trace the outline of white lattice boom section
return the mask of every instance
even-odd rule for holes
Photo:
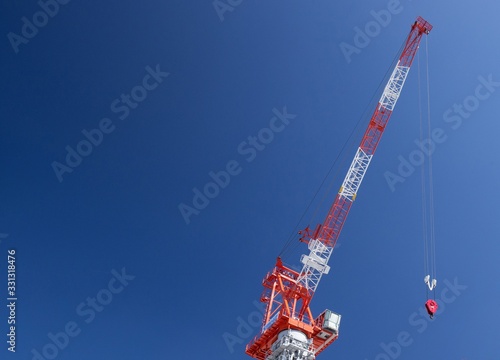
[[[393,111],[394,108],[399,97],[410,68],[409,66],[399,66],[399,60],[397,65],[394,69],[388,82],[381,97],[379,102],[381,106],[388,110]]]
[[[323,274],[328,274],[330,268],[327,264],[333,250],[333,247],[324,245],[321,241],[314,239],[309,242],[308,247],[310,251],[309,255],[302,255],[301,260],[303,267],[297,281],[301,283],[307,290],[315,292]]]
[[[367,155],[360,147],[358,149],[340,190],[340,195],[346,197],[348,200],[353,201],[355,200],[357,192],[365,175],[373,155]]]

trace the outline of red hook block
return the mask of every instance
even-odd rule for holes
[[[433,316],[437,310],[438,309],[438,305],[436,301],[431,299],[429,299],[425,304],[425,306],[430,317],[431,318],[433,318]]]

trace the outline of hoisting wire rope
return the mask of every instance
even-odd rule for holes
[[[436,280],[437,276],[436,266],[435,245],[436,242],[435,237],[435,223],[434,200],[434,186],[433,175],[432,152],[430,152],[429,157],[429,192],[430,232],[431,260],[432,265],[431,272],[431,278]],[[428,125],[428,139],[432,139],[431,136],[431,118],[430,95],[429,65],[428,54],[428,37],[426,37],[426,71],[427,93],[427,117]]]
[[[422,217],[422,234],[424,246],[424,281],[426,284],[426,290],[427,298],[429,301],[429,291],[434,291],[435,298],[435,289],[437,282],[435,248],[435,223],[434,200],[433,173],[432,156],[434,149],[429,147],[427,153],[429,159],[427,168],[424,161],[421,168],[421,183]],[[423,144],[425,140],[430,141],[431,137],[431,122],[430,99],[429,63],[428,56],[428,41],[426,36],[426,90],[427,96],[426,100],[427,104],[426,123],[424,124],[422,109],[421,84],[420,57],[418,54],[418,87],[419,107],[420,129],[420,143]],[[424,140],[425,127],[427,138]]]
[[[400,47],[373,94],[370,100],[365,107],[361,115],[358,119],[355,126],[348,137],[343,144],[340,151],[334,160],[330,168],[315,192],[295,226],[292,230],[288,238],[285,242],[278,256],[282,257],[295,251],[301,244],[297,241],[294,242],[298,230],[304,218],[309,211],[311,207],[336,165],[340,157],[342,156],[342,165],[349,154],[345,150],[349,142],[352,142],[353,136],[356,132],[359,133],[363,130],[360,126],[362,120],[367,118],[367,112],[370,107],[373,107],[374,100],[386,80],[389,73],[394,67],[400,55],[405,44],[406,37],[405,36]],[[338,166],[325,194],[315,209],[311,217],[310,224],[316,217],[319,209],[330,194],[331,190],[337,179],[338,174],[342,166]]]
[[[424,254],[423,258],[424,262],[424,280],[428,273],[428,235],[427,214],[426,187],[425,166],[421,166],[420,170],[421,176],[421,199],[422,221],[422,237],[424,249]],[[420,57],[420,52],[417,52],[417,61],[418,83],[418,98],[419,120],[419,134],[420,142],[422,145],[424,138],[423,120],[422,107],[421,80]],[[426,298],[429,299],[429,289],[426,285]]]

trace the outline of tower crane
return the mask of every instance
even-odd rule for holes
[[[338,338],[341,315],[325,309],[319,316],[314,317],[310,308],[311,300],[323,275],[329,272],[328,262],[335,246],[357,193],[399,97],[423,35],[431,31],[432,25],[419,16],[412,26],[396,65],[386,85],[343,182],[323,223],[318,225],[313,232],[308,228],[300,232],[302,241],[308,244],[309,253],[301,256],[302,270],[298,272],[284,265],[279,256],[274,268],[263,279],[264,290],[260,299],[266,306],[261,331],[246,347],[246,354],[258,360],[313,360]]]

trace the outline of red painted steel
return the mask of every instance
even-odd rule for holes
[[[313,340],[312,348],[318,354],[337,339],[338,335],[321,328],[322,320],[313,318],[309,305],[314,294],[296,281],[300,273],[284,265],[279,257],[273,270],[267,274],[263,281],[264,291],[261,297],[261,301],[267,304],[261,332],[246,346],[246,353],[256,359],[263,360],[272,353],[271,346],[277,339],[280,332],[287,329],[294,329],[303,332],[308,338]],[[337,194],[335,199],[322,225],[318,226],[315,231],[314,236],[327,246],[334,247],[337,241],[352,204],[351,200]],[[373,155],[393,111],[384,108],[378,103],[359,146],[368,155]],[[412,63],[423,34],[428,34],[432,28],[430,24],[419,16],[412,26],[399,59],[399,66],[410,67]],[[310,234],[309,227],[303,234],[302,240],[308,243]],[[315,350],[321,347],[320,351]]]

